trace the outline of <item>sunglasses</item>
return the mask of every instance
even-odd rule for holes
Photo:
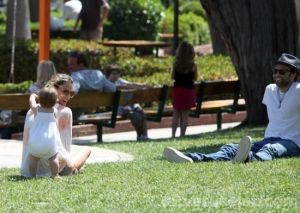
[[[274,74],[284,75],[288,72],[291,72],[291,70],[287,69],[280,69],[274,68],[273,73]]]

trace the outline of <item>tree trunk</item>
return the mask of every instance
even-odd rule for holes
[[[226,47],[234,65],[242,86],[242,92],[246,100],[247,119],[243,123],[251,125],[260,125],[267,123],[267,117],[265,107],[261,103],[266,85],[272,82],[272,69],[273,65],[281,53],[285,52],[297,55],[298,47],[298,31],[295,0],[206,0],[200,0],[207,14],[208,19],[214,24],[225,42]]]
[[[16,17],[16,38],[19,39],[24,39],[26,40],[31,39],[30,19],[30,15],[29,8],[28,0],[17,0]],[[14,14],[14,0],[9,0],[7,6],[7,21],[6,34],[7,38],[12,39],[13,32]]]
[[[211,20],[208,20],[208,22],[210,33],[212,43],[213,53],[216,54],[225,54],[227,53],[226,48],[224,41],[221,37],[219,32],[216,28],[214,24],[214,23],[211,22]]]

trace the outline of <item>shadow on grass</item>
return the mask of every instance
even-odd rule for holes
[[[8,176],[7,177],[8,182],[9,181],[16,182],[29,180],[30,179],[20,175],[10,175]]]
[[[261,138],[262,140],[264,133],[264,127],[247,127],[247,128],[237,126],[239,127],[230,128],[222,130],[216,131],[197,134],[184,136],[185,137],[171,138],[163,138],[151,139],[143,141],[138,141],[134,140],[130,141],[123,141],[109,142],[97,143],[85,144],[88,146],[94,146],[112,144],[117,144],[134,143],[141,144],[145,143],[154,142],[168,142],[173,141],[179,139],[179,140],[184,139],[196,139],[209,138],[213,137],[217,139],[217,138],[221,138],[223,136],[241,137],[241,132],[244,132],[243,136],[244,135],[248,135],[254,138]],[[239,140],[235,141],[232,142],[236,143],[239,143]]]

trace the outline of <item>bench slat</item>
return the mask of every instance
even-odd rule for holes
[[[29,103],[29,98],[30,94],[15,93],[13,94],[0,94],[0,109],[3,110],[27,110],[30,108]]]

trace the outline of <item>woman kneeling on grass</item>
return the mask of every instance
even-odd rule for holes
[[[72,88],[72,79],[69,75],[63,74],[56,74],[50,80],[47,85],[52,86],[57,90],[58,102],[54,107],[57,111],[57,123],[62,145],[69,154],[70,152],[72,141],[72,112],[70,108],[66,107],[67,102],[71,99],[73,95]],[[29,169],[30,156],[28,146],[28,142],[30,129],[34,119],[34,114],[30,109],[26,115],[23,138],[23,149],[21,167],[21,175],[25,177],[31,177]],[[59,175],[70,175],[81,168],[85,163],[91,152],[90,148],[85,148],[74,157],[71,161],[71,165],[67,167],[66,161],[62,159],[59,159]],[[36,175],[39,176],[46,176],[51,177],[51,172],[48,160],[42,160],[39,162]]]

